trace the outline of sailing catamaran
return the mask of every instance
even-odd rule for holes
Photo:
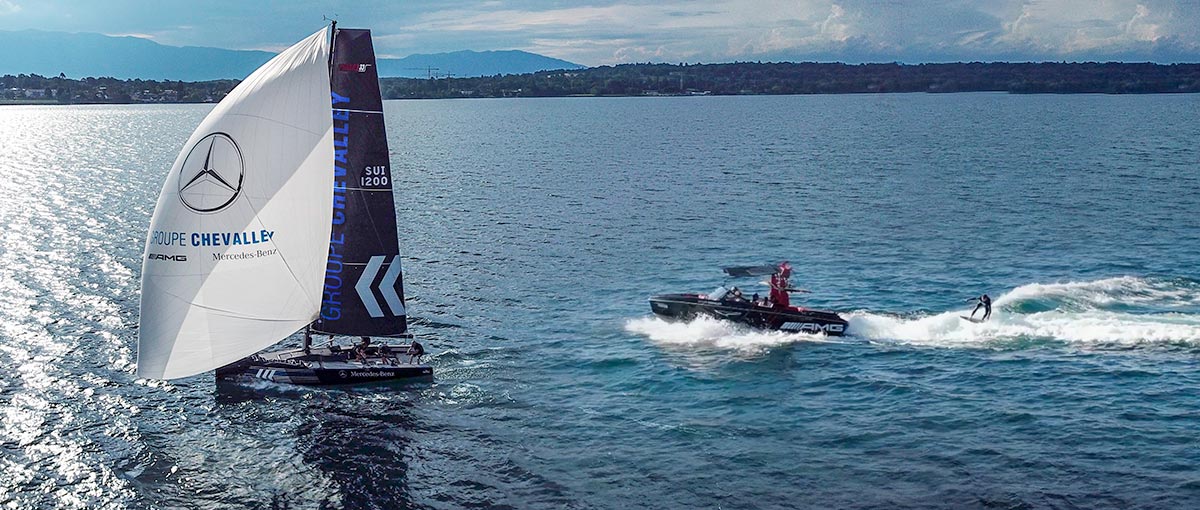
[[[374,52],[369,30],[338,29],[335,23],[282,52],[243,81],[201,122],[176,160],[159,195],[145,246],[137,370],[140,377],[174,379],[214,370],[219,378],[255,377],[278,382],[301,384],[357,383],[433,376],[431,367],[406,354],[417,342],[343,348],[334,343],[335,335],[413,339],[408,333],[391,173]],[[261,351],[304,329],[304,347],[270,352]],[[328,344],[312,346],[311,334],[329,334]]]

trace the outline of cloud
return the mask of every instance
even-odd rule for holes
[[[1200,50],[1200,44],[1194,29],[1189,30],[1183,27],[1196,25],[1200,20],[1195,9],[1178,9],[1175,3],[1140,0],[1112,0],[1100,2],[1082,2],[1074,0],[1044,0],[1022,4],[1018,14],[1002,25],[1003,32],[994,39],[998,46],[1026,50],[1044,57],[1102,57],[1108,55],[1143,54],[1149,57],[1156,46],[1170,38],[1176,45]]]
[[[367,26],[373,30],[378,54],[392,56],[450,51],[521,49],[593,66],[631,62],[725,62],[737,60],[805,60],[861,62],[881,61],[926,62],[992,60],[1152,60],[1161,62],[1200,61],[1200,0],[589,0],[583,3],[554,0],[415,0],[403,2],[340,2],[336,10],[344,26]],[[144,35],[164,44],[213,46],[235,49],[281,49],[320,26],[320,15],[330,10],[327,0],[290,0],[267,10],[252,2],[213,0],[207,9],[146,9],[138,2],[97,2],[78,0],[31,2],[0,0],[5,29],[25,28]],[[251,30],[230,30],[231,26],[255,27]]]
[[[453,33],[462,38],[512,39],[513,47],[594,65],[646,61],[679,61],[697,58],[727,60],[732,57],[758,54],[802,45],[813,38],[845,39],[844,26],[837,25],[836,8],[824,0],[794,0],[746,2],[734,0],[699,2],[669,1],[661,3],[616,2],[605,5],[491,10],[478,6],[425,13],[398,30],[432,37],[436,34]]]
[[[504,9],[491,11],[485,11],[461,9],[437,11],[422,15],[417,22],[403,28],[420,32],[496,32],[559,30],[595,25],[612,26],[627,23],[638,17],[638,12],[649,10],[643,6],[614,5],[603,7],[578,7],[537,11]]]
[[[832,40],[843,41],[850,38],[849,32],[851,25],[851,21],[847,18],[845,9],[834,3],[831,7],[829,16],[819,24],[821,34],[830,36]]]
[[[917,62],[988,60],[1115,60],[1200,61],[1200,13],[1195,0],[1176,2],[1160,0],[1011,0],[995,2],[971,2],[958,0],[904,1],[842,0],[827,2],[823,17],[814,21],[814,16],[782,21],[773,29],[756,33],[749,29],[731,38],[726,57],[784,60],[900,61]]]
[[[685,2],[680,0],[653,3],[634,0],[613,0],[606,3],[565,7],[555,2],[541,7],[537,1],[474,4],[467,7],[423,12],[398,30],[415,36],[407,42],[418,46],[436,37],[488,41],[592,65],[650,61],[811,60],[876,61],[932,61],[1022,59],[1084,60],[1133,55],[1150,58],[1166,43],[1175,54],[1193,54],[1192,60],[1200,60],[1200,9],[1193,9],[1196,0],[1184,0],[1184,4],[1161,0],[1001,0],[989,3],[960,0],[778,0]]]
[[[414,37],[404,42],[416,45],[426,44],[430,38],[482,39],[497,44],[507,43],[507,48],[486,48],[491,49],[520,49],[593,65],[675,58],[692,53],[678,37],[688,30],[704,30],[697,26],[697,19],[710,15],[681,9],[676,5],[636,5],[626,4],[538,9],[513,9],[497,3],[495,10],[488,10],[485,5],[423,13],[410,23],[397,28],[398,32],[410,34]]]

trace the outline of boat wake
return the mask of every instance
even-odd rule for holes
[[[685,322],[676,322],[666,321],[656,317],[645,317],[626,321],[625,327],[627,331],[645,336],[655,343],[665,346],[698,349],[716,349],[750,354],[763,352],[774,347],[800,342],[843,343],[837,340],[832,340],[822,334],[796,333],[756,330],[743,325],[706,317],[701,317]]]
[[[763,352],[775,347],[803,342],[854,343],[854,338],[874,342],[949,347],[1017,348],[1048,343],[1063,343],[1087,347],[1120,348],[1155,346],[1200,348],[1200,282],[1187,279],[1144,278],[1126,276],[1092,281],[1023,285],[994,298],[992,319],[983,323],[971,323],[959,317],[969,315],[974,305],[938,313],[898,314],[857,311],[840,314],[849,321],[848,341],[813,334],[758,330],[734,323],[703,317],[685,322],[670,322],[654,317],[631,319],[624,324],[627,331],[644,336],[662,346],[692,349],[711,349],[750,354]]]
[[[1183,279],[1140,278],[1126,276],[1085,282],[1022,285],[994,299],[992,319],[988,322],[976,324],[959,319],[959,315],[969,315],[974,305],[957,310],[917,316],[900,316],[861,311],[844,314],[850,324],[850,334],[868,340],[939,346],[973,346],[990,347],[1013,343],[1050,341],[1089,346],[1127,347],[1160,345],[1200,347],[1200,282]]]

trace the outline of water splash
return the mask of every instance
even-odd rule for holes
[[[743,354],[752,354],[761,353],[775,347],[801,342],[815,342],[834,343],[822,334],[796,333],[756,330],[738,324],[711,318],[701,317],[685,322],[670,322],[654,317],[645,317],[628,320],[624,326],[627,331],[645,336],[659,345],[688,348],[705,348],[732,351]]]
[[[1137,311],[1141,308],[1147,308],[1149,312],[1200,307],[1200,283],[1188,279],[1140,278],[1132,275],[1091,281],[1044,284],[1037,283],[1020,286],[998,298],[994,304],[1022,312],[1048,311],[1053,309],[1079,311],[1100,309]]]
[[[1126,276],[1092,281],[1044,284],[1037,283],[1020,286],[994,299],[992,319],[988,322],[977,324],[961,320],[959,315],[968,315],[972,308],[916,317],[907,317],[866,312],[847,313],[851,334],[867,339],[942,346],[992,345],[996,342],[1033,339],[1088,345],[1200,345],[1200,286],[1187,279],[1158,279]]]

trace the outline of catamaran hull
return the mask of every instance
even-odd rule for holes
[[[217,370],[217,378],[221,380],[243,380],[256,379],[285,384],[308,385],[333,385],[356,384],[403,381],[433,380],[432,367],[418,365],[410,366],[358,368],[347,368],[343,369],[323,368],[313,369],[281,366],[277,365],[248,366],[242,370]]]
[[[387,360],[377,357],[368,358],[366,364],[353,360],[348,351],[332,352],[327,349],[318,349],[306,354],[299,350],[259,354],[216,369],[217,380],[264,380],[277,383],[304,385],[335,385],[432,380],[433,371],[431,366],[419,363],[403,363],[394,358]]]
[[[760,306],[749,302],[730,302],[710,300],[696,294],[668,294],[653,297],[649,299],[652,312],[667,320],[690,320],[698,317],[705,316],[742,324],[761,329],[811,333],[823,333],[830,336],[843,336],[848,329],[848,322],[833,312],[792,307],[786,308]]]

